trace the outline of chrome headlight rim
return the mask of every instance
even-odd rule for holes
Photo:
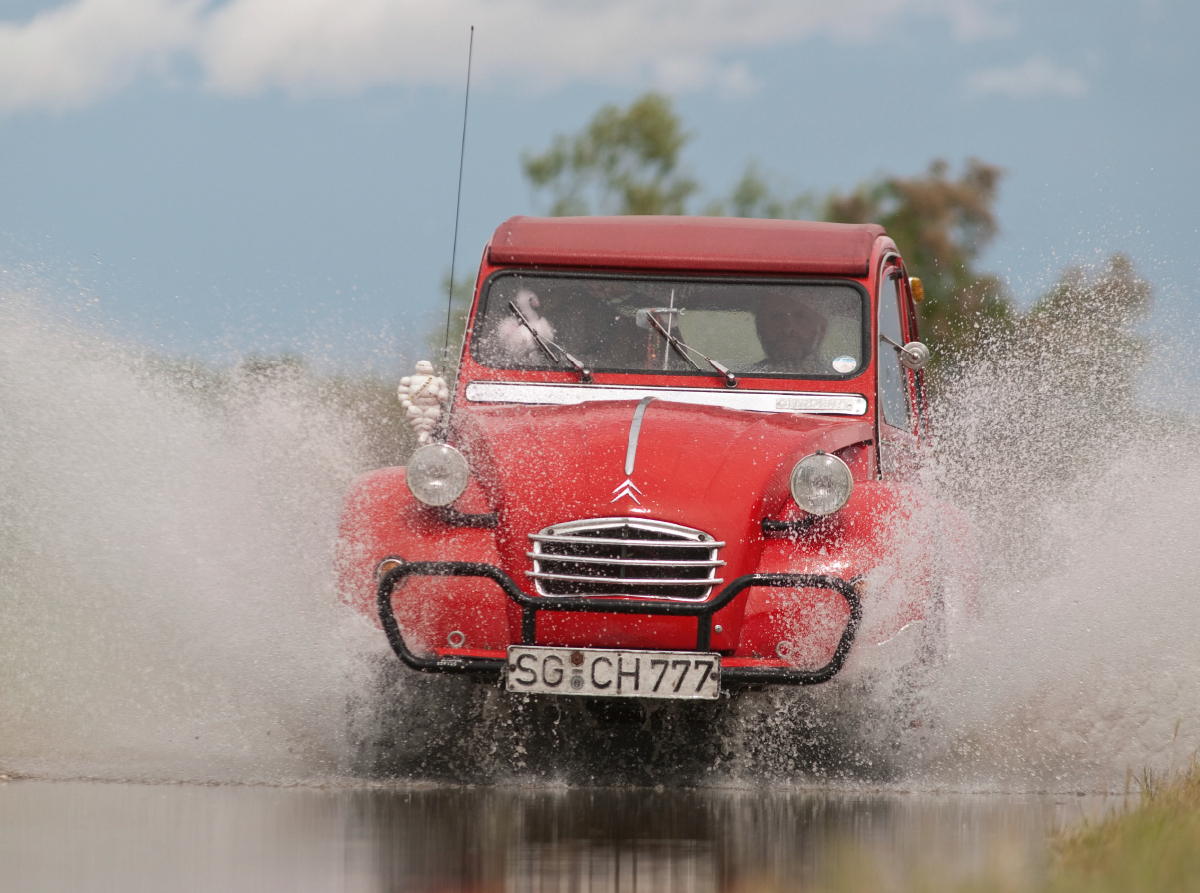
[[[468,463],[462,453],[450,445],[441,443],[430,443],[418,448],[410,457],[406,468],[405,481],[412,496],[424,504],[436,508],[448,506],[460,497],[466,490],[470,476]]]
[[[854,489],[853,474],[844,460],[834,454],[819,450],[797,461],[789,477],[789,487],[793,499],[801,509],[813,516],[824,517],[840,511],[849,501]],[[821,492],[814,484],[825,483],[825,492]],[[818,479],[823,476],[824,483]]]

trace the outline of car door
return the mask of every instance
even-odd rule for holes
[[[919,376],[902,365],[896,344],[902,345],[917,339],[915,312],[903,267],[898,256],[890,255],[881,264],[878,285],[878,358],[877,401],[881,472],[883,476],[902,479],[917,473],[919,436],[924,409]]]

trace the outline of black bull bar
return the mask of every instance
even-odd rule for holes
[[[436,561],[400,563],[381,577],[377,591],[377,607],[381,623],[392,649],[405,664],[418,671],[487,674],[504,672],[507,658],[453,657],[420,657],[407,647],[394,614],[392,600],[395,588],[410,576],[462,576],[487,578],[496,583],[522,610],[522,645],[535,645],[537,612],[565,612],[697,617],[697,651],[710,651],[713,616],[747,588],[756,587],[828,589],[842,595],[851,613],[831,661],[816,671],[785,667],[722,667],[722,681],[727,683],[811,685],[829,681],[843,668],[861,620],[861,602],[852,584],[837,576],[814,574],[750,574],[737,577],[714,598],[703,602],[670,602],[641,599],[618,599],[570,596],[534,597],[524,592],[500,568],[484,563]]]

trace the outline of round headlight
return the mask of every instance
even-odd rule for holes
[[[413,496],[427,505],[438,507],[448,505],[457,499],[466,489],[469,477],[468,463],[459,451],[445,444],[432,443],[421,447],[413,453],[409,460],[406,473],[406,482]]]
[[[833,455],[821,451],[803,458],[793,469],[790,479],[790,490],[797,504],[809,514],[824,516],[837,511],[847,504],[853,489],[853,476],[845,462]]]

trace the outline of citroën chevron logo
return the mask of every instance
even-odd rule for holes
[[[615,494],[611,502],[615,502],[624,497],[628,497],[633,500],[636,504],[640,505],[640,501],[635,494],[641,495],[642,491],[633,483],[631,479],[627,478],[624,482],[618,485],[613,492]]]

